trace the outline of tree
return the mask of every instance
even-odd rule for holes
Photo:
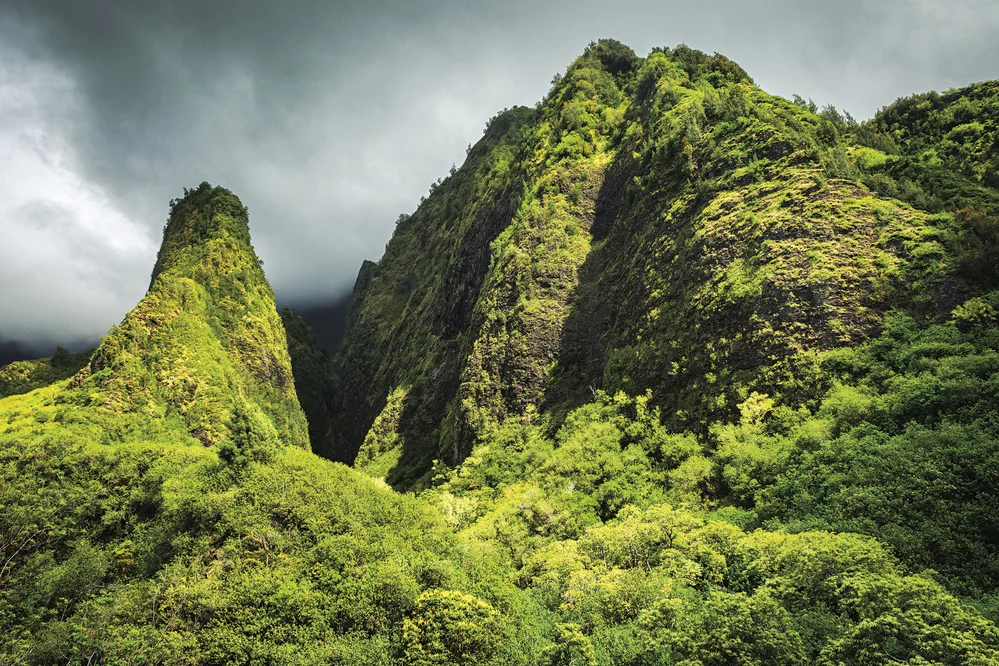
[[[428,590],[420,595],[415,611],[403,624],[404,663],[419,666],[438,665],[442,666],[477,665],[491,663],[503,642],[503,618],[490,604],[474,596],[451,590]]]
[[[590,640],[582,631],[578,624],[558,624],[557,628],[558,634],[556,642],[543,650],[539,663],[545,666],[596,666],[597,661],[594,649]]]

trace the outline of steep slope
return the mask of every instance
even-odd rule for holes
[[[558,658],[620,663],[678,663],[710,654],[705,663],[890,663],[893,659],[970,664],[978,655],[925,651],[923,619],[893,614],[921,594],[923,572],[994,619],[999,615],[999,533],[992,510],[999,459],[999,354],[996,264],[999,231],[990,203],[997,194],[988,174],[994,154],[996,88],[985,83],[930,99],[928,121],[904,99],[864,124],[761,92],[731,61],[680,47],[639,58],[616,42],[598,42],[574,63],[518,131],[502,192],[521,194],[504,228],[477,232],[454,223],[497,199],[461,200],[450,195],[489,181],[480,161],[471,161],[438,186],[396,233],[381,261],[362,267],[336,369],[351,381],[335,385],[334,455],[399,488],[413,489],[437,505],[461,536],[501,553],[519,583],[562,623],[569,648]],[[857,587],[896,599],[878,610],[799,589],[778,602],[792,617],[775,635],[799,635],[804,652],[785,644],[768,655],[669,652],[654,623],[688,622],[699,611],[654,614],[690,594],[757,593],[784,585],[778,573],[761,587],[741,588],[738,566],[710,582],[674,569],[677,546],[641,545],[665,530],[665,544],[681,538],[675,526],[693,518],[739,525],[771,543],[818,529],[837,553],[857,552],[831,534],[849,532],[874,538],[913,579],[896,583],[885,569]],[[831,618],[868,614],[872,625],[861,631]],[[994,631],[987,622],[977,640],[994,660]],[[729,598],[751,627],[764,621]],[[475,149],[487,156],[496,140],[488,135]],[[649,582],[661,573],[672,589]],[[739,556],[713,551],[729,564]]]
[[[296,393],[308,423],[310,440],[313,450],[322,451],[329,449],[332,436],[330,424],[332,417],[329,411],[330,393],[333,376],[332,361],[326,350],[322,347],[308,324],[298,313],[285,308],[280,313],[286,333],[288,350],[295,382]]]
[[[933,215],[871,192],[856,180],[841,125],[758,89],[738,66],[721,56],[708,56],[684,47],[655,51],[643,60],[618,43],[600,41],[574,62],[534,113],[517,109],[496,119],[462,168],[442,183],[398,229],[380,262],[361,269],[344,344],[336,357],[341,382],[334,395],[336,449],[323,455],[350,462],[355,456],[400,487],[424,481],[434,458],[455,464],[511,418],[527,423],[541,415],[556,424],[569,409],[591,400],[596,390],[642,393],[649,388],[672,427],[705,433],[714,420],[738,418],[738,405],[754,392],[769,394],[782,405],[812,405],[826,387],[816,369],[816,352],[865,340],[880,330],[885,312],[899,307],[920,316],[941,316],[980,289],[957,274],[961,227],[953,215]]]
[[[932,92],[901,99],[883,109],[857,133],[859,141],[882,154],[867,152],[860,164],[871,173],[881,172],[886,178],[869,178],[871,184],[889,189],[894,196],[911,200],[921,208],[958,209],[974,206],[994,215],[999,213],[999,201],[996,194],[999,182],[999,81],[978,83],[942,94]]]
[[[490,243],[508,226],[523,195],[522,177],[514,170],[523,134],[535,115],[529,108],[514,108],[492,119],[482,140],[471,149],[462,170],[436,186],[433,194],[412,216],[400,220],[381,264],[366,263],[361,267],[348,315],[348,334],[337,355],[337,387],[331,407],[337,440],[334,449],[317,452],[337,460],[352,461],[371,423],[384,406],[387,395],[398,388],[421,398],[411,401],[405,419],[419,424],[414,431],[431,440],[446,406],[457,390],[462,364],[472,345],[466,330],[489,263]],[[409,449],[415,468],[426,469],[428,450],[436,456],[436,439],[431,445]],[[433,378],[413,385],[402,380],[407,376]]]
[[[109,419],[128,420],[137,433],[146,428],[182,428],[189,436],[207,446],[253,440],[261,445],[276,446],[279,442],[309,448],[306,422],[297,400],[283,326],[276,311],[272,293],[250,243],[246,212],[239,200],[228,191],[204,184],[173,203],[147,296],[104,337],[88,365],[70,381],[59,402],[80,407],[78,421],[91,425],[98,440],[113,437],[103,424]]]
[[[882,194],[902,199],[917,207],[933,211],[955,211],[961,226],[963,251],[961,273],[987,283],[992,289],[999,285],[999,183],[996,175],[999,171],[999,81],[980,83],[942,94],[928,93],[905,98],[881,110],[873,120],[856,129],[854,134],[859,146],[852,150],[852,157],[865,184]]]
[[[999,662],[999,534],[993,510],[999,471],[999,295],[967,265],[977,248],[957,213],[921,210],[864,189],[860,129],[765,94],[734,63],[679,47],[639,59],[622,44],[592,44],[536,110],[517,108],[496,116],[462,168],[438,184],[412,217],[402,219],[382,261],[363,265],[349,313],[350,332],[331,367],[300,318],[287,311],[281,321],[249,240],[245,209],[225,190],[204,185],[173,204],[149,293],[73,378],[0,402],[0,663],[314,664],[525,665],[993,664]],[[303,405],[316,451],[356,460],[361,472],[310,454]],[[375,476],[421,492],[400,495]]]

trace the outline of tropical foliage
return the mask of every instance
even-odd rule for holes
[[[999,185],[996,181],[997,83],[901,100],[862,124],[833,108],[766,95],[733,61],[681,46],[640,57],[616,41],[592,43],[535,108],[511,108],[493,118],[462,166],[436,183],[413,215],[401,215],[382,260],[361,266],[342,345],[333,358],[320,349],[304,321],[289,310],[280,314],[250,241],[247,211],[230,191],[204,184],[173,202],[148,294],[92,355],[57,355],[0,368],[0,664],[473,664],[545,665],[999,664],[999,521],[994,512],[999,484]]]

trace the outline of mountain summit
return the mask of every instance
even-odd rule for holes
[[[68,378],[81,359],[63,352],[43,362],[15,364],[0,374],[2,391],[16,393],[0,400],[0,644],[0,663],[101,663],[222,664],[266,662],[275,664],[362,663],[396,648],[401,625],[399,600],[409,609],[439,575],[461,589],[470,588],[466,576],[454,564],[454,544],[430,511],[345,468],[310,454],[307,424],[296,394],[285,331],[264,273],[250,242],[246,209],[231,191],[204,183],[173,202],[148,294],[103,339],[86,366]],[[287,633],[286,620],[305,627]],[[38,388],[45,376],[56,383]]]
[[[250,241],[246,209],[230,191],[204,183],[170,204],[170,213],[149,290],[133,310],[104,337],[88,364],[71,380],[59,400],[81,406],[105,439],[111,435],[101,426],[109,417],[131,422],[132,438],[147,430],[151,439],[176,427],[205,446],[268,447],[291,445],[309,449],[306,421],[297,400],[284,329],[274,303],[274,297]]]

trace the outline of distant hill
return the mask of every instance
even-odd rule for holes
[[[33,360],[19,360],[0,367],[0,397],[4,397],[28,392],[71,377],[81,370],[89,361],[94,349],[72,354],[62,347],[58,347],[52,356]]]
[[[59,345],[31,345],[20,342],[0,339],[0,367],[16,361],[37,359],[51,355]],[[64,348],[73,353],[78,353],[93,349],[97,344],[98,340],[89,340],[84,339],[62,343]]]

